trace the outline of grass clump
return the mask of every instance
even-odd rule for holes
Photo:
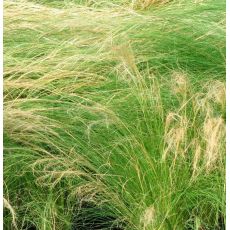
[[[132,229],[143,230],[200,229],[211,230],[224,228],[225,216],[225,29],[224,25],[225,11],[225,2],[210,0],[200,2],[176,1],[160,4],[165,1],[151,1],[135,2],[136,8],[129,2],[110,2],[104,5],[102,1],[90,4],[74,1],[55,1],[55,4],[47,1],[16,1],[6,0],[4,4],[4,200],[4,229]],[[156,3],[149,7],[150,3]]]

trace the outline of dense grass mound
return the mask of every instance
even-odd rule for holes
[[[223,230],[225,225],[225,2],[221,0],[184,1],[124,1],[120,0],[102,1],[86,1],[4,0],[4,229],[65,230],[69,229],[160,230]]]

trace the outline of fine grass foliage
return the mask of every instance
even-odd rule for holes
[[[4,229],[31,229],[48,230],[77,229],[178,230],[201,229],[210,230],[223,228],[225,221],[225,59],[225,2],[213,0],[193,1],[62,1],[51,1],[5,0],[4,5]]]

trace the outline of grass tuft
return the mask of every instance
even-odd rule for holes
[[[4,229],[37,229],[41,230],[82,229],[158,230],[221,229],[225,224],[225,93],[225,2],[213,0],[197,1],[122,1],[118,0],[104,1],[87,1],[5,0],[4,6]]]

